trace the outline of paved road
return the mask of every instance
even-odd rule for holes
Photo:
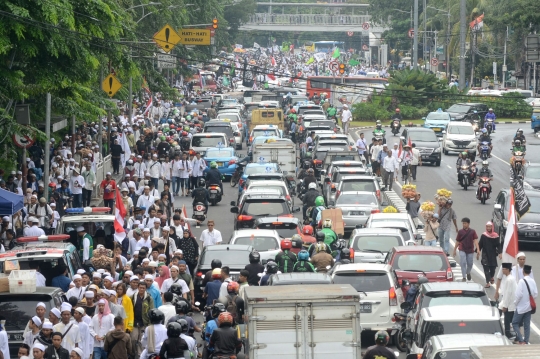
[[[475,197],[476,186],[466,191],[458,184],[455,166],[457,155],[443,155],[441,167],[423,166],[418,169],[417,189],[422,195],[421,201],[426,200],[434,201],[434,196],[437,189],[445,188],[453,192],[452,197],[454,201],[453,207],[456,211],[459,223],[460,218],[467,217],[471,218],[471,226],[479,234],[485,231],[485,222],[492,220],[493,206],[494,200],[501,189],[509,187],[509,164],[511,141],[517,129],[521,126],[524,130],[527,140],[527,158],[532,159],[531,154],[540,154],[540,141],[525,124],[510,124],[504,125],[498,124],[496,133],[492,135],[493,141],[493,155],[489,162],[494,177],[492,182],[493,190],[491,199],[483,206]],[[519,250],[527,253],[527,262],[533,266],[533,271],[539,272],[540,268],[535,268],[536,264],[540,262],[540,247],[520,243]],[[532,319],[535,324],[531,328],[531,343],[540,343],[540,313],[536,312]],[[473,280],[479,283],[485,284],[485,279],[480,261],[474,259]],[[369,133],[369,130],[354,130],[351,134],[356,141],[360,132]],[[492,299],[495,291],[493,287],[485,290]],[[386,140],[390,143],[394,142],[392,136]],[[401,184],[395,189],[399,194]],[[451,239],[456,237],[453,232]]]

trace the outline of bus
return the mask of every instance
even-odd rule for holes
[[[388,82],[387,78],[359,76],[346,77],[334,76],[308,76],[307,80],[306,89],[307,94],[310,98],[315,93],[319,94],[325,91],[328,95],[327,98],[332,98],[331,90],[333,86],[338,85],[347,86],[352,89],[354,85],[359,89],[365,89],[367,90],[371,88],[376,89],[383,89],[387,86]]]
[[[304,44],[304,50],[306,50],[308,52],[315,52],[315,43],[312,41],[306,41]]]
[[[327,53],[334,50],[336,47],[343,51],[344,47],[344,42],[340,41],[319,41],[314,43],[315,47],[315,52],[322,52]]]

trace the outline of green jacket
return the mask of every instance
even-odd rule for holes
[[[145,292],[142,305],[142,314],[143,324],[145,327],[149,325],[150,325],[150,320],[148,314],[151,309],[154,309],[154,302],[151,296],[146,292]],[[133,305],[134,311],[137,301],[139,300],[138,293],[139,292],[135,292],[131,298]]]
[[[334,107],[329,107],[327,111],[328,116],[335,116],[337,112],[337,109]]]
[[[293,272],[316,272],[316,270],[312,264],[310,262],[306,261],[298,261],[294,266]]]
[[[276,255],[275,259],[280,271],[283,273],[288,273],[292,272],[294,268],[294,264],[298,261],[297,256],[296,254],[288,250],[283,250],[285,251],[280,252]]]

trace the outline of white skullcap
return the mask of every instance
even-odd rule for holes
[[[175,254],[183,254],[183,251],[181,249],[177,249],[174,253]]]
[[[32,350],[33,349],[37,349],[43,352],[44,352],[46,348],[45,347],[44,345],[38,342],[34,343]],[[45,328],[45,327],[42,329],[52,329],[52,325],[51,323],[51,328]]]
[[[135,275],[134,275],[130,277],[130,282],[135,280],[139,280],[139,277]]]
[[[43,323],[42,328],[43,329],[53,329],[53,326],[51,322],[49,321],[47,321]]]
[[[104,288],[104,289],[101,290],[102,294],[107,295],[105,296],[110,296],[110,292],[109,290]]]
[[[145,228],[144,227],[143,232],[150,232],[150,229],[149,228]]]
[[[38,325],[38,327],[42,325],[41,319],[39,317],[35,316],[34,317],[33,315],[32,320],[37,327]]]
[[[57,318],[61,318],[61,314],[60,310],[56,309],[58,308],[54,308],[49,311],[57,317]]]
[[[73,280],[82,279],[82,276],[78,274],[77,274],[73,276]]]
[[[131,276],[133,276],[134,273],[131,271],[126,271],[124,274]]]
[[[105,269],[98,269],[97,272],[101,274],[105,273]],[[103,248],[103,247],[102,245],[98,245],[97,248],[100,249],[98,248]]]
[[[67,302],[63,302],[61,306],[61,312],[67,311],[71,312],[72,306],[72,305]]]
[[[43,302],[39,302],[36,306],[36,308],[41,307],[45,308],[46,310],[46,306]]]
[[[101,278],[101,274],[99,272],[95,272],[94,274],[93,272],[93,278]]]
[[[148,279],[153,281],[154,279],[152,275],[151,274],[147,274],[144,279],[146,280]]]
[[[164,254],[160,254],[159,253],[158,258],[166,258],[166,255]]]
[[[86,229],[82,226],[78,226],[76,229],[77,232],[84,232],[85,230]]]
[[[106,304],[106,300],[104,299],[100,299],[98,302],[98,304]]]
[[[161,229],[165,231],[170,231],[170,227],[168,226],[166,226]]]
[[[150,261],[149,266],[152,267],[158,267],[158,266],[157,262],[153,261]]]
[[[172,270],[173,269],[177,269],[175,270],[179,271],[179,267],[178,267],[175,265],[173,265],[173,267],[172,265],[170,269]]]
[[[79,269],[78,271],[77,269],[77,274],[81,275],[87,272],[83,269]]]
[[[112,277],[111,276],[107,276],[103,279],[105,280],[109,280],[107,281],[113,282],[114,281]]]
[[[74,310],[80,313],[80,314],[85,315],[85,311],[84,308],[80,307],[79,307]]]
[[[90,290],[85,292],[85,297],[88,298],[94,298],[94,292]]]
[[[142,261],[144,263],[149,262],[151,261],[147,258],[144,258]]]
[[[155,217],[157,218],[154,218],[154,223],[160,223],[161,222],[159,218]]]
[[[111,175],[111,172],[107,172],[106,175]]]
[[[82,350],[80,348],[76,347],[77,348],[73,348],[72,351],[76,352],[79,356],[80,358],[84,358],[84,354]]]
[[[56,207],[56,205],[53,201],[53,203],[49,204],[50,207]]]

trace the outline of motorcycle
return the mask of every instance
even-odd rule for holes
[[[298,184],[297,186],[297,190],[298,198],[301,199],[303,195],[306,191],[306,188],[303,179],[300,179]]]
[[[222,192],[220,186],[215,184],[208,185],[208,189],[210,193],[210,202],[212,206],[214,206],[221,201],[222,197]]]
[[[373,131],[373,136],[377,141],[381,141],[382,140],[384,145],[386,143],[385,138],[385,136],[383,132],[381,131]]]
[[[203,222],[206,218],[206,211],[207,209],[203,202],[196,202],[193,206],[193,213],[192,218],[198,220],[199,222]]]
[[[517,177],[524,174],[522,173],[525,160],[524,159],[524,153],[520,151],[515,151],[511,161],[512,166]]]
[[[471,179],[473,174],[470,169],[470,165],[462,165],[460,168],[459,172],[460,176],[460,183],[462,187],[466,190],[471,184]]]
[[[494,123],[493,119],[487,119],[486,122],[487,120],[485,127],[487,130],[488,131],[488,135],[490,135],[492,133],[493,129],[493,121]]]
[[[482,160],[487,160],[489,156],[489,152],[490,148],[489,147],[489,143],[485,141],[483,141],[480,146],[480,156]]]
[[[396,346],[399,351],[403,352],[407,351],[408,345],[407,347],[407,342],[402,336],[402,334],[406,328],[407,315],[402,313],[394,313],[394,317],[391,319],[395,323],[392,327],[391,334],[394,338],[394,342]]]
[[[246,165],[246,163],[245,162],[241,162],[236,164],[236,168],[235,171],[231,177],[230,182],[231,187],[235,187],[239,182],[243,173],[244,168]]]
[[[296,182],[294,176],[290,174],[286,174],[285,172],[285,178],[288,190],[291,195],[295,195],[296,187]]]
[[[491,178],[485,177],[480,177],[479,180],[479,188],[477,198],[478,199],[480,200],[482,204],[486,204],[486,200],[490,198],[490,186],[489,182],[491,181]]]
[[[398,120],[393,120],[392,124],[392,128],[391,130],[394,135],[394,136],[398,135],[401,127],[400,121]]]

